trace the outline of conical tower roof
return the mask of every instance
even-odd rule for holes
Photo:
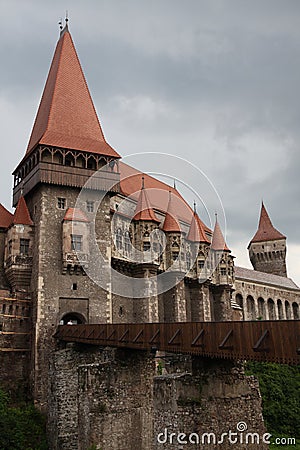
[[[32,226],[33,224],[25,200],[23,196],[21,196],[18,202],[13,218],[13,224],[31,225]]]
[[[41,144],[96,153],[119,158],[118,154],[105,140],[88,88],[68,27],[66,26],[62,32],[55,51],[31,135],[26,154],[28,154],[35,148],[37,144]]]
[[[13,220],[13,214],[11,214],[1,203],[0,205],[0,228],[7,228],[12,224]]]
[[[187,240],[194,242],[199,242],[211,244],[207,237],[205,231],[205,227],[203,223],[199,217],[196,211],[196,205],[194,202],[194,211],[192,220],[187,238]]]
[[[268,241],[271,240],[286,239],[286,237],[275,228],[272,223],[263,202],[262,203],[261,210],[258,229],[256,233],[250,242],[250,244],[256,242]]]
[[[134,217],[133,215],[133,220],[140,221],[153,221],[159,223],[160,221],[156,216],[150,204],[147,194],[147,192],[144,187],[144,177],[142,177],[142,186],[136,207]]]
[[[164,221],[162,228],[163,231],[168,232],[181,232],[181,228],[172,204],[172,193],[173,192],[169,191],[169,200],[167,209]]]
[[[224,237],[219,224],[217,220],[216,221],[212,238],[211,249],[217,251],[230,251],[230,250],[226,244]]]

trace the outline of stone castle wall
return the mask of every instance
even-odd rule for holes
[[[230,430],[237,432],[237,423],[244,422],[250,433],[257,433],[262,437],[265,432],[261,409],[261,400],[257,382],[251,377],[246,377],[241,366],[227,361],[194,358],[183,363],[178,356],[169,359],[168,370],[170,374],[157,375],[154,355],[130,350],[95,349],[68,344],[67,348],[56,352],[50,375],[51,383],[49,433],[51,437],[51,449],[67,450],[72,449],[85,450],[94,443],[100,449],[111,450],[149,450],[191,448],[214,448],[210,446],[180,445],[177,440],[180,433],[190,434],[195,433],[201,438],[204,433],[214,433],[217,439]],[[252,448],[256,450],[267,448],[260,440],[259,446],[239,443],[239,449]],[[227,449],[232,448],[232,444],[228,443],[225,438],[221,448]],[[170,443],[170,433],[175,433],[173,437]],[[161,444],[166,435],[168,440]]]

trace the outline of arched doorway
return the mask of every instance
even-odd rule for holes
[[[85,318],[82,314],[74,312],[69,312],[62,317],[60,321],[60,325],[75,325],[87,323]]]

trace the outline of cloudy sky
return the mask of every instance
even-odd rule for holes
[[[71,31],[105,135],[109,143],[123,156],[135,153],[148,152],[163,153],[181,157],[200,168],[211,181],[220,196],[226,215],[228,244],[237,258],[236,263],[249,267],[246,246],[256,231],[261,200],[265,202],[274,225],[288,237],[288,273],[300,285],[300,185],[299,181],[300,155],[300,2],[295,0],[114,0],[58,1],[0,0],[1,25],[0,34],[1,69],[0,75],[1,155],[1,202],[9,209],[11,201],[11,173],[24,154],[58,36],[58,22],[68,8]],[[175,172],[180,179],[174,158],[170,157],[170,167],[160,170]],[[182,179],[189,176],[186,162],[182,167]]]

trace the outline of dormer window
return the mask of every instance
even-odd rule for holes
[[[28,255],[29,253],[29,244],[30,240],[29,239],[25,239],[21,238],[20,241],[20,254],[23,255]]]

